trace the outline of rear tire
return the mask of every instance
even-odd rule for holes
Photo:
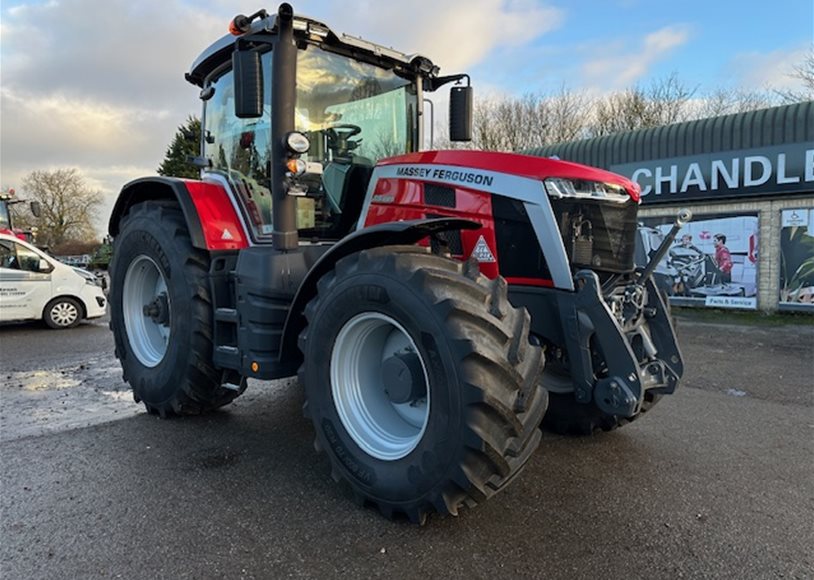
[[[539,424],[546,409],[547,397],[539,382],[543,364],[542,349],[529,343],[529,314],[509,305],[504,279],[488,280],[474,266],[443,258],[412,246],[375,248],[344,258],[318,282],[318,294],[306,307],[307,326],[299,338],[304,360],[299,376],[306,392],[305,414],[312,420],[316,433],[315,447],[329,455],[334,480],[347,480],[358,503],[373,503],[388,519],[402,513],[415,523],[423,523],[430,510],[457,515],[460,505],[474,506],[495,494],[518,474],[540,442]],[[413,386],[408,402],[394,402],[393,389],[385,391],[384,361],[397,356],[410,358],[400,369],[412,368]],[[416,380],[424,385],[423,396],[415,389]]]
[[[243,377],[226,387],[222,385],[225,373],[214,368],[211,358],[213,350],[212,337],[213,316],[208,279],[209,253],[193,248],[183,215],[175,203],[167,202],[145,202],[132,207],[122,220],[110,267],[111,287],[110,293],[111,327],[114,334],[116,356],[122,364],[124,380],[130,383],[136,402],[143,402],[149,412],[163,416],[203,413],[228,404],[245,390],[246,383]],[[144,312],[145,307],[153,309],[150,316]]]

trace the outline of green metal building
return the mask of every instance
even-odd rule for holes
[[[607,169],[626,176],[640,184],[642,191],[642,240],[664,231],[679,208],[690,207],[695,217],[660,270],[673,283],[672,302],[684,305],[773,310],[814,310],[814,102],[805,102],[548,146],[525,152],[532,155],[549,156]]]

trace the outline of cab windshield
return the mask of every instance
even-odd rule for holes
[[[417,103],[417,98],[414,81],[399,76],[392,71],[322,50],[314,45],[298,51],[295,121],[296,129],[310,135],[312,147],[308,159],[325,163],[336,158],[374,163],[381,158],[403,154],[412,150]]]
[[[414,151],[417,134],[418,98],[414,79],[401,77],[393,71],[323,50],[313,45],[298,51],[295,129],[307,135],[311,145],[307,154],[303,156],[309,169],[301,181],[307,195],[298,201],[298,226],[302,235],[322,239],[337,239],[349,233],[355,226],[361,210],[373,167],[378,160]]]
[[[415,79],[406,79],[387,69],[328,52],[311,44],[297,51],[297,81],[295,115],[295,128],[308,136],[311,146],[309,152],[301,157],[307,164],[306,174],[298,178],[297,205],[298,228],[304,237],[336,240],[352,231],[360,212],[372,168],[379,159],[412,151],[416,142],[418,102]],[[259,118],[241,119],[234,116],[234,92],[232,71],[226,68],[208,81],[214,92],[204,107],[204,151],[209,164],[207,171],[224,177],[238,195],[256,238],[268,237],[273,233],[272,198],[270,187],[271,133],[271,83],[265,86],[263,113]],[[274,82],[271,53],[270,49],[261,55],[264,76]]]

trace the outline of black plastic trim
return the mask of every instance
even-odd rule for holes
[[[318,280],[333,268],[340,259],[351,254],[370,248],[392,245],[412,245],[425,238],[445,231],[466,229],[473,230],[481,228],[481,224],[468,220],[456,218],[440,218],[386,223],[358,230],[342,239],[319,258],[300,285],[292,303],[284,328],[280,357],[281,361],[301,356],[297,349],[297,338],[305,323],[303,312],[306,305],[315,295]]]
[[[122,218],[132,206],[143,201],[164,200],[173,200],[178,202],[184,216],[193,246],[200,249],[207,249],[205,238],[197,211],[184,181],[177,178],[158,176],[151,176],[134,180],[126,184],[122,189],[114,206],[108,225],[108,233],[114,237],[119,234],[119,225]]]

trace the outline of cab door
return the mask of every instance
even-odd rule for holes
[[[0,242],[0,320],[20,320],[41,318],[44,307],[52,296],[52,266],[46,271],[40,271],[41,255],[19,243],[3,238]]]

